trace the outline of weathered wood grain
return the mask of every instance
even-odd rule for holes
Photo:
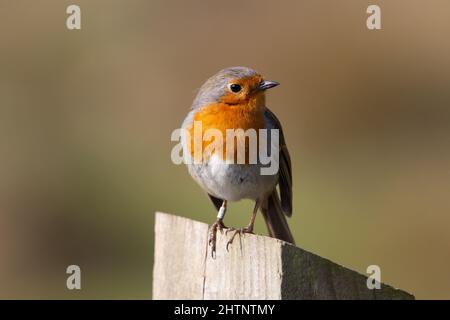
[[[208,234],[208,225],[200,222],[164,213],[156,213],[155,226],[155,258],[153,274],[153,299],[160,299],[415,299],[412,295],[384,284],[377,290],[369,290],[366,285],[367,277],[309,252],[279,240],[263,236],[253,235],[244,235],[240,240],[238,236],[226,252],[226,243],[230,235],[218,233],[216,256],[214,260],[207,244]]]

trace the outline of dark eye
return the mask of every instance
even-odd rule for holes
[[[240,91],[241,91],[241,86],[238,84],[231,84],[229,87],[232,92],[236,93]]]

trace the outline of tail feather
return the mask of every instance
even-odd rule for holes
[[[276,190],[274,190],[267,200],[263,202],[261,207],[261,211],[266,223],[270,236],[290,243],[295,244],[294,239],[288,225],[286,217],[282,210],[281,203]]]

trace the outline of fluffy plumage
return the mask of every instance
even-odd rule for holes
[[[211,128],[220,130],[225,135],[226,129],[278,129],[280,134],[279,149],[279,172],[274,175],[261,175],[260,170],[263,165],[259,162],[255,164],[233,164],[227,163],[225,154],[216,154],[199,164],[188,164],[189,172],[196,182],[207,192],[217,210],[223,201],[238,201],[242,199],[251,199],[256,201],[259,205],[271,236],[293,243],[295,243],[288,226],[285,215],[292,216],[292,183],[291,162],[280,122],[276,117],[265,105],[265,89],[263,77],[253,70],[245,67],[234,67],[222,70],[206,81],[200,89],[192,105],[191,110],[183,123],[182,127],[189,130],[192,138],[189,149],[187,142],[183,143],[184,155],[191,158],[193,154],[193,141],[194,137],[193,126],[194,121],[201,121],[203,131]],[[240,90],[236,93],[229,88],[231,84],[239,85]],[[201,145],[205,148],[209,142],[204,140]],[[280,196],[276,188],[279,184]],[[226,147],[224,142],[223,151]]]

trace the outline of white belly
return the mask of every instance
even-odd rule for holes
[[[275,186],[278,180],[278,175],[261,175],[261,165],[249,165],[229,164],[214,154],[208,162],[201,164],[192,164],[188,165],[189,171],[192,176],[202,187],[208,193],[218,198],[231,201],[237,201],[243,199],[251,199],[255,200],[266,194],[271,192]]]

